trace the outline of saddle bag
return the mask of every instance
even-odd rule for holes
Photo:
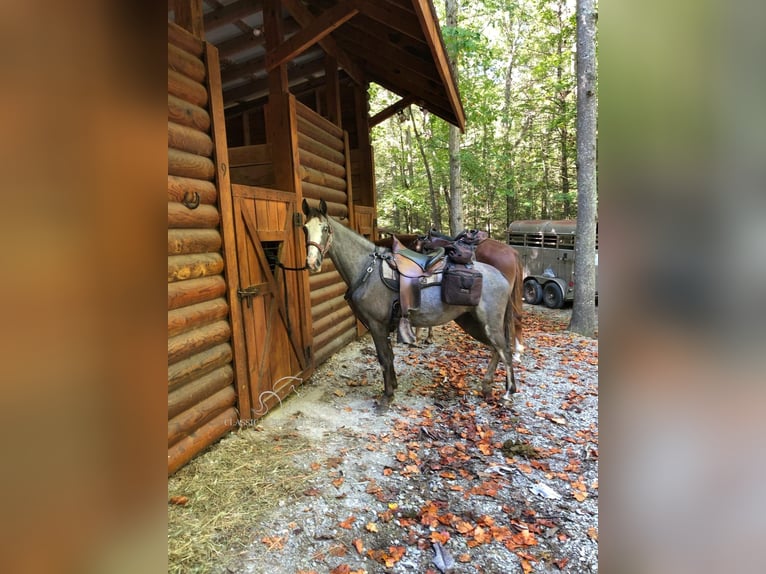
[[[450,266],[444,271],[442,281],[442,301],[447,304],[453,305],[470,306],[476,306],[480,301],[483,283],[483,277],[481,273],[472,269],[462,266]]]

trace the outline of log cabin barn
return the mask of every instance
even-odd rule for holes
[[[363,235],[376,239],[376,194],[370,129],[413,103],[463,129],[464,113],[431,0],[168,0],[168,475],[230,430],[258,419],[311,375],[315,367],[363,332],[344,299],[346,287],[328,259],[318,275],[284,268],[301,267],[305,261],[302,203],[326,200],[330,213]],[[401,97],[395,104],[370,116],[367,90],[372,81]]]

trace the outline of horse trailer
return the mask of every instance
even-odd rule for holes
[[[561,308],[565,302],[571,302],[574,297],[574,250],[576,238],[576,220],[519,220],[511,223],[508,230],[508,243],[518,251],[521,257],[524,277],[523,288],[524,299],[527,303],[536,305],[542,302],[549,308]],[[598,229],[597,227],[596,248],[596,275],[598,275]]]

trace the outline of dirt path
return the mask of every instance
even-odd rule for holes
[[[574,336],[564,331],[572,309],[556,311],[525,305],[527,350],[516,369],[519,392],[511,403],[501,401],[503,375],[496,374],[495,399],[486,403],[479,394],[480,378],[489,357],[485,349],[451,326],[435,330],[436,343],[412,350],[398,345],[395,350],[399,384],[393,408],[379,415],[375,402],[382,390],[382,379],[369,336],[351,344],[320,367],[310,381],[299,388],[298,393],[260,422],[259,428],[240,431],[276,445],[295,440],[310,445],[290,461],[301,478],[300,491],[273,502],[220,557],[220,572],[278,573],[487,572],[597,572],[598,424],[597,341]],[[170,492],[182,493],[184,476],[171,479]],[[195,571],[194,563],[184,563],[175,571]],[[191,511],[191,504],[175,511],[178,518]]]

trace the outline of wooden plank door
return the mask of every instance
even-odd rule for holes
[[[288,267],[301,267],[305,262],[301,242],[303,237],[300,221],[295,218],[295,195],[282,191],[232,184],[232,191],[239,273],[239,303],[243,318],[247,355],[251,410],[250,416],[240,412],[241,419],[259,418],[312,374],[311,344],[311,329],[306,319],[309,300],[302,271],[283,270],[276,262]]]

